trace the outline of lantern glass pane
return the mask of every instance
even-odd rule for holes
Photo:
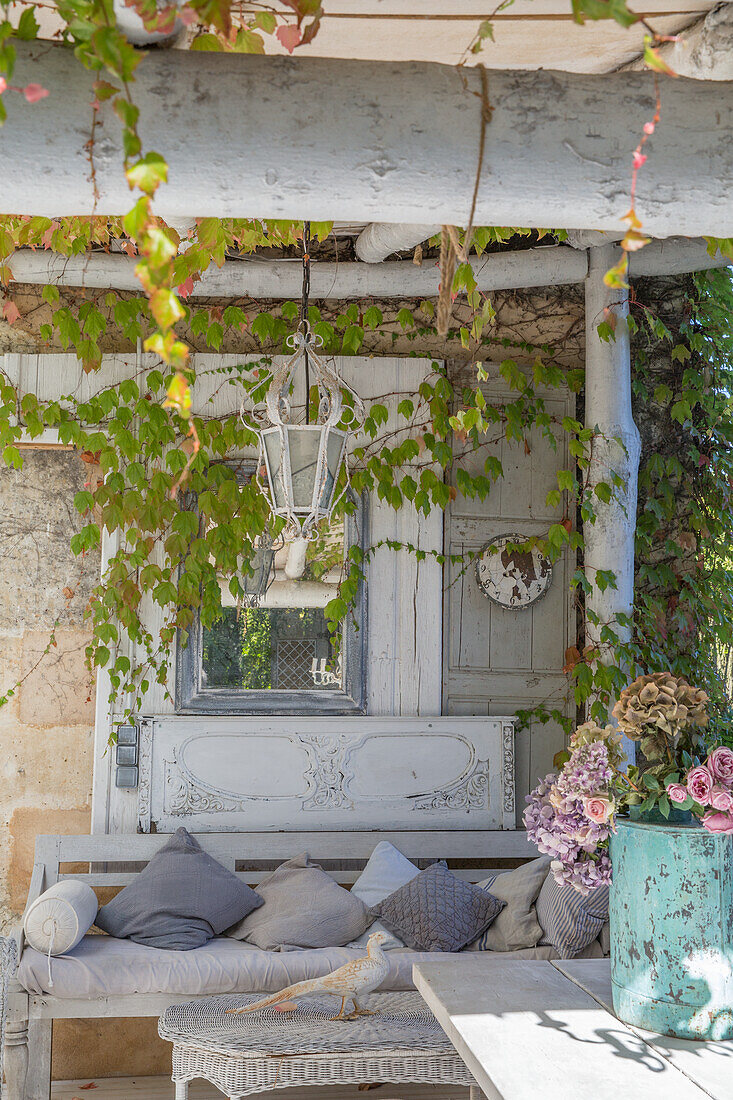
[[[345,435],[339,431],[333,430],[329,433],[326,452],[327,474],[319,500],[319,507],[326,512],[331,506],[335,485],[338,478],[345,442]]]
[[[289,426],[287,432],[290,454],[293,506],[295,512],[307,514],[311,511],[315,492],[319,450],[322,442],[323,428],[317,425],[309,426]]]
[[[266,592],[274,558],[274,550],[267,547],[258,547],[252,556],[249,563],[253,571],[251,575],[242,570],[241,582],[246,595],[261,595]]]
[[[282,443],[279,430],[275,430],[263,432],[263,437],[268,475],[275,506],[278,509],[286,507],[286,497],[283,479],[282,456]]]

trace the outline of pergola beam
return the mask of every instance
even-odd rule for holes
[[[175,51],[151,51],[138,65],[134,89],[144,149],[156,149],[169,163],[169,182],[158,190],[155,209],[163,217],[217,216],[467,225],[477,168],[482,106],[480,72],[433,64],[300,59]],[[495,70],[487,76],[492,110],[473,224],[581,227],[615,231],[628,205],[632,152],[655,107],[653,74],[629,72],[590,76],[561,72]],[[98,111],[94,147],[89,149],[93,77],[64,46],[19,42],[15,83],[41,82],[51,94],[35,105],[16,96],[0,138],[3,167],[2,202],[5,212],[30,215],[121,214],[132,201],[123,173],[120,125],[109,102]],[[637,211],[650,235],[733,236],[730,181],[733,170],[733,82],[669,80],[661,87],[664,120],[647,144],[648,159],[639,177]],[[97,203],[89,165],[93,154]]]
[[[433,260],[416,265],[409,261],[397,261],[378,264],[313,262],[311,277],[311,296],[315,299],[404,298],[437,296],[440,274]],[[472,257],[472,265],[479,289],[484,292],[583,283],[588,273],[588,253],[560,245]],[[92,255],[65,257],[44,252],[21,250],[8,261],[16,284],[52,284],[63,286],[140,291],[141,287],[134,273],[135,260],[121,254],[96,253]],[[211,266],[193,287],[192,298],[297,299],[301,292],[302,270],[298,260],[227,260],[221,269]],[[631,276],[676,274],[725,266],[729,262],[719,254],[711,257],[703,240],[672,239],[653,242],[629,258]]]

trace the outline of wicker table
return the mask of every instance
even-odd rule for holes
[[[330,1020],[339,1006],[331,996],[305,998],[294,1012],[281,1013],[268,1009],[241,1016],[226,1014],[224,1010],[257,1000],[253,995],[216,996],[170,1006],[159,1020],[159,1035],[173,1044],[172,1069],[176,1100],[187,1100],[189,1081],[200,1077],[212,1083],[231,1100],[272,1089],[299,1086],[354,1084],[365,1082],[417,1082],[470,1086],[472,1100],[477,1100],[480,1095],[476,1082],[420,996],[414,992],[367,995],[362,1003],[377,1014],[339,1023]]]

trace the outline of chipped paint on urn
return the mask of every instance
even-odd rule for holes
[[[610,908],[613,1009],[621,1020],[648,1030],[685,1039],[714,1040],[733,1039],[733,836],[712,834],[698,825],[661,825],[622,820],[611,840],[613,883]]]

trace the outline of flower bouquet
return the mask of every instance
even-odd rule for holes
[[[582,895],[612,880],[608,838],[615,829],[615,816],[635,808],[634,813],[668,819],[673,809],[691,811],[710,832],[733,832],[733,750],[719,745],[706,754],[704,732],[708,723],[708,694],[667,671],[640,676],[622,692],[612,712],[622,733],[639,743],[638,763],[624,768],[626,761],[619,734],[613,726],[601,727],[592,722],[577,727],[571,738],[568,751],[560,755],[560,772],[547,775],[528,797],[524,818],[529,837],[543,853],[553,856],[552,870],[559,883],[573,885]]]

